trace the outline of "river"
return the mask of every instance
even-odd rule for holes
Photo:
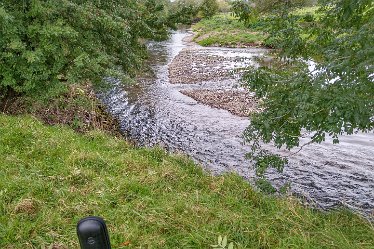
[[[254,170],[249,161],[244,158],[249,149],[243,142],[242,133],[249,123],[248,118],[236,116],[227,111],[210,107],[199,103],[180,92],[198,89],[225,89],[240,88],[237,77],[222,77],[216,80],[206,79],[201,75],[212,75],[223,70],[229,70],[255,64],[255,57],[265,55],[268,51],[264,49],[254,48],[240,49],[218,48],[204,48],[184,40],[189,34],[183,31],[174,32],[168,41],[149,44],[150,62],[155,76],[139,80],[138,84],[129,86],[114,79],[107,79],[111,84],[111,90],[101,97],[110,112],[119,119],[122,131],[140,146],[150,146],[159,145],[172,152],[180,152],[188,155],[205,169],[215,174],[234,171],[250,181],[254,179]],[[290,183],[290,192],[305,199],[312,205],[322,209],[344,206],[367,216],[373,216],[374,208],[374,133],[365,134],[359,133],[354,135],[342,137],[340,144],[334,145],[329,140],[321,144],[307,146],[297,154],[286,151],[278,151],[284,155],[290,155],[289,163],[281,174],[271,169],[265,176],[277,187]],[[192,67],[191,76],[202,81],[189,82],[190,84],[177,83],[171,84],[169,74],[170,66],[180,53],[190,53],[192,58],[205,57],[219,61],[219,65],[206,63],[198,60],[187,66]]]

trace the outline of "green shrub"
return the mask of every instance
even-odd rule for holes
[[[172,3],[171,4],[169,14],[169,21],[171,25],[176,24],[184,24],[189,25],[193,23],[197,18],[199,10],[199,6],[198,2],[191,0],[190,1],[186,0],[178,0]]]
[[[255,0],[251,1],[243,0],[236,0],[231,3],[231,9],[234,16],[239,18],[239,20],[247,24],[253,22],[260,17],[263,18],[264,15],[271,13],[276,12],[280,9],[289,8],[294,8],[303,7],[308,5],[312,5],[311,1],[305,0],[291,0],[287,1],[271,0]]]
[[[155,4],[155,0],[117,0],[108,2],[97,0],[45,0],[21,1],[3,0],[0,4],[0,92],[12,91],[24,94],[34,94],[38,92],[46,92],[60,87],[61,83],[74,83],[86,81],[99,82],[105,76],[111,75],[122,76],[134,73],[139,66],[145,51],[144,47],[139,42],[139,38],[155,38],[159,39],[167,35],[164,15],[162,5]]]
[[[217,0],[203,0],[202,5],[201,3],[200,9],[202,13],[203,17],[209,18],[216,14],[217,13],[219,9],[219,4],[218,6]]]

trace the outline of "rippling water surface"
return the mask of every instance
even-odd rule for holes
[[[222,61],[224,68],[232,69],[246,65],[253,65],[254,57],[264,55],[267,51],[263,49],[245,49],[205,48],[182,42],[188,33],[182,32],[175,32],[169,41],[148,44],[151,55],[151,65],[156,75],[154,79],[141,80],[137,86],[125,87],[117,80],[110,80],[113,86],[111,90],[106,95],[102,97],[109,110],[120,120],[122,131],[139,144],[146,146],[160,145],[172,151],[179,151],[189,155],[206,169],[214,173],[221,173],[229,171],[234,171],[250,180],[254,178],[254,172],[249,162],[245,160],[245,153],[249,151],[247,146],[243,144],[242,133],[249,123],[248,119],[235,116],[224,110],[215,109],[198,103],[194,100],[180,93],[181,90],[213,88],[231,88],[239,85],[236,79],[228,79],[217,82],[200,82],[196,84],[169,84],[169,78],[168,67],[175,57],[184,49],[193,49],[197,53],[228,58],[228,61]],[[359,134],[343,137],[340,144],[334,146],[330,140],[320,145],[311,145],[305,148],[300,152],[290,157],[289,164],[281,174],[270,170],[267,176],[275,186],[281,186],[286,183],[291,183],[291,191],[305,198],[319,207],[326,208],[343,205],[370,216],[374,213],[374,134]],[[240,58],[234,62],[230,58]],[[286,151],[280,151],[284,154],[291,153]]]

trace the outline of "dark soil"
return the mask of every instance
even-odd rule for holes
[[[87,132],[96,129],[102,130],[114,135],[120,136],[118,121],[108,114],[105,108],[98,100],[90,84],[83,85],[73,85],[68,87],[68,92],[48,101],[37,100],[14,94],[9,94],[1,99],[0,100],[0,113],[3,113],[11,115],[32,115],[41,120],[46,124],[51,125],[67,125],[79,132]]]

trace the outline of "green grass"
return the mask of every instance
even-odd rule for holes
[[[261,17],[250,25],[246,26],[243,22],[239,22],[239,20],[230,13],[220,13],[209,19],[204,19],[198,23],[193,25],[193,30],[196,34],[194,38],[194,41],[203,46],[212,46],[235,47],[261,46],[272,47],[276,47],[276,44],[272,44],[270,40],[266,41],[267,35],[265,29],[268,25],[265,20],[266,16]],[[304,7],[294,11],[293,14],[296,15],[304,16],[308,14],[317,18],[321,15],[317,13],[318,7]]]
[[[209,19],[204,19],[198,23],[193,26],[193,29],[196,34],[194,40],[199,44],[203,46],[216,46],[235,47],[258,46],[262,45],[266,37],[264,33],[257,31],[248,29],[243,23],[238,21],[239,20],[228,13],[224,14],[223,13],[214,16]]]
[[[212,176],[205,173],[185,157],[167,154],[161,149],[134,148],[123,140],[114,138],[97,131],[83,135],[61,126],[47,127],[31,116],[12,117],[0,114],[0,248],[78,248],[75,232],[75,225],[80,218],[89,215],[98,215],[106,218],[114,248],[210,248],[219,235],[227,236],[229,241],[235,242],[235,248],[374,248],[374,233],[373,226],[362,218],[347,211],[338,211],[324,213],[304,207],[292,198],[277,198],[263,195],[253,190],[249,184],[236,175]],[[130,242],[130,246],[121,246],[125,243]]]

